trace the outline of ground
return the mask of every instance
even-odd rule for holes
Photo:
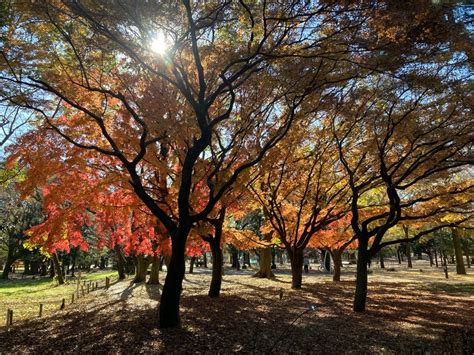
[[[410,270],[389,264],[385,270],[375,268],[370,280],[367,313],[354,313],[351,309],[352,298],[355,287],[353,269],[345,267],[341,283],[333,283],[328,275],[313,270],[304,278],[303,290],[291,290],[289,269],[277,270],[276,280],[251,278],[249,271],[233,272],[226,270],[220,299],[209,299],[206,294],[210,279],[210,270],[197,269],[195,274],[186,276],[181,306],[182,328],[173,330],[160,330],[156,321],[160,287],[131,283],[130,279],[113,283],[108,290],[103,287],[86,295],[73,305],[42,318],[18,322],[8,329],[0,327],[0,352],[29,352],[33,353],[68,352],[106,353],[155,352],[273,352],[277,353],[298,352],[331,353],[448,353],[457,354],[474,353],[474,275],[458,276],[451,272],[449,280],[445,280],[442,270],[418,263]],[[0,297],[4,298],[0,283]]]

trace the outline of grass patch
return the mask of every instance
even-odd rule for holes
[[[431,283],[426,286],[427,289],[433,291],[442,291],[447,293],[456,294],[465,294],[474,295],[474,283],[460,283],[456,284],[440,283]]]
[[[63,298],[66,300],[66,304],[70,304],[72,298],[72,294],[77,290],[77,278],[68,278],[64,285],[59,286],[56,280],[49,278],[30,278],[16,279],[14,278],[10,280],[0,280],[0,325],[4,324],[3,318],[5,317],[7,309],[13,309],[14,313],[14,321],[34,318],[38,316],[39,304],[43,303],[43,316],[58,311]],[[105,278],[109,277],[113,280],[117,278],[117,271],[97,271],[99,272],[83,273],[81,276],[81,286],[84,282],[98,282],[100,287],[104,287],[105,283]]]

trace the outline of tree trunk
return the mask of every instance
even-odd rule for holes
[[[444,264],[444,268],[445,278],[447,279],[449,278],[448,271],[448,267],[447,258],[445,254],[443,256]]]
[[[466,271],[463,259],[463,255],[461,245],[460,236],[460,232],[459,228],[452,228],[452,236],[453,244],[455,252],[456,260],[456,270],[457,274],[464,275],[466,274]]]
[[[241,266],[240,265],[238,254],[238,250],[234,249],[233,248],[231,256],[232,258],[232,268],[236,268],[238,272],[239,271]]]
[[[292,289],[300,289],[302,285],[303,262],[304,261],[303,254],[303,249],[294,248],[296,250],[288,249],[288,253],[290,257],[290,261],[292,274]]]
[[[156,255],[154,257],[153,255],[151,266],[151,271],[149,279],[147,283],[153,285],[158,285],[159,283],[159,273],[160,257]]]
[[[203,254],[203,266],[204,268],[208,268],[207,259],[207,254],[205,251]]]
[[[121,246],[117,244],[114,246],[115,258],[116,256],[117,267],[119,278],[119,280],[122,280],[126,278],[125,265],[126,261],[123,255]]]
[[[54,263],[53,265],[53,260],[50,260],[49,265],[49,273],[51,278],[55,278],[54,277],[56,273],[55,272]]]
[[[32,274],[31,273],[30,265],[31,265],[30,261],[26,260],[24,260],[24,272],[22,272],[26,275]]]
[[[64,278],[62,273],[58,255],[56,254],[58,253],[53,253],[52,256],[52,260],[56,274],[58,282],[59,286],[60,285],[64,284]]]
[[[164,284],[160,301],[159,314],[159,322],[161,328],[172,328],[180,325],[179,307],[183,281],[185,272],[185,245],[190,230],[190,226],[180,226],[174,237],[172,244],[172,253],[170,262]]]
[[[334,250],[332,250],[331,253],[333,259],[334,267],[333,280],[334,282],[338,282],[340,281],[341,271],[341,261],[342,263],[341,256],[342,252],[340,250],[336,249]]]
[[[271,269],[275,269],[277,268],[276,265],[276,252],[275,247],[272,247],[271,250]]]
[[[410,243],[406,243],[406,248],[407,264],[408,268],[412,268],[413,267],[411,255],[411,247]]]
[[[221,286],[222,280],[222,273],[223,257],[222,250],[220,245],[220,241],[221,237],[217,238],[216,234],[214,238],[210,238],[209,242],[212,256],[212,277],[210,286],[208,294],[209,297],[219,297],[220,293]]]
[[[383,269],[385,268],[383,255],[382,251],[379,251],[379,258],[380,264],[380,268]]]
[[[438,250],[434,249],[434,253],[435,265],[437,269],[439,267],[438,260],[438,256],[437,251]]]
[[[37,275],[39,273],[39,269],[40,265],[37,261],[32,261],[31,264],[30,269],[30,273],[33,275]]]
[[[277,256],[278,262],[280,265],[284,265],[283,255],[283,251],[279,249],[277,251]]]
[[[196,258],[195,256],[192,256],[190,260],[189,271],[190,274],[192,274],[194,269],[194,266]]]
[[[368,280],[367,264],[369,260],[368,245],[368,241],[364,238],[359,239],[358,251],[357,266],[356,283],[356,287],[353,306],[353,310],[356,312],[364,312],[366,307],[367,290]]]
[[[8,280],[9,276],[10,271],[11,273],[11,268],[13,264],[14,261],[7,259],[7,260],[4,267],[2,274],[2,279],[7,280]]]
[[[272,271],[272,251],[270,247],[261,249],[260,250],[259,266],[259,270],[255,275],[254,273],[253,277],[266,278],[273,278],[275,277]]]
[[[139,283],[144,282],[146,281],[146,277],[149,264],[149,259],[144,257],[143,255],[139,255],[137,256],[136,257],[136,263],[137,267],[136,268],[136,272],[135,276],[133,280],[133,283]]]
[[[102,270],[106,269],[107,261],[106,257],[105,256],[101,256],[100,258],[100,262],[99,269]]]
[[[429,259],[430,263],[430,267],[432,267],[434,264],[433,260],[433,256],[431,250],[430,250],[428,254]]]

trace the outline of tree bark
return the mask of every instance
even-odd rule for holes
[[[230,267],[238,269],[236,270],[239,271],[241,266],[240,263],[238,255],[238,250],[234,248],[233,247],[231,255],[232,265],[232,266]]]
[[[148,258],[147,258],[142,255],[138,255],[137,257],[136,255],[136,265],[137,263],[135,278],[134,276],[133,283],[139,283],[144,282],[146,281],[146,277],[149,264],[150,263]]]
[[[209,297],[219,297],[220,293],[221,286],[222,280],[222,273],[223,257],[222,250],[220,244],[220,236],[217,241],[217,234],[214,238],[210,238],[209,242],[212,256],[212,277],[210,286],[208,294]]]
[[[448,267],[447,258],[445,254],[443,256],[444,266],[444,270],[446,280],[447,279],[449,278],[448,271]]]
[[[183,281],[185,273],[185,245],[191,226],[181,225],[174,236],[172,244],[172,253],[160,301],[159,314],[159,323],[161,328],[169,328],[178,327],[180,323],[179,307]]]
[[[272,247],[271,250],[271,269],[275,269],[277,268],[276,263],[276,252],[275,247]]]
[[[342,263],[341,257],[342,251],[338,250],[339,249],[335,249],[331,251],[331,254],[333,259],[334,267],[333,280],[334,282],[338,282],[340,281],[341,271],[341,261]]]
[[[303,262],[303,249],[296,248],[293,251],[291,248],[287,250],[290,257],[290,261],[292,274],[292,289],[300,289],[302,285]]]
[[[115,258],[116,256],[117,267],[119,278],[119,280],[122,280],[126,278],[125,265],[126,261],[123,255],[121,246],[117,244],[114,246]]]
[[[207,269],[208,268],[207,259],[207,254],[205,251],[203,254],[203,267]]]
[[[369,259],[368,246],[368,241],[364,238],[360,238],[358,248],[357,270],[356,279],[356,287],[353,306],[353,310],[356,312],[364,312],[366,307],[367,290],[368,280],[367,264]]]
[[[11,268],[14,262],[8,259],[7,260],[4,267],[2,274],[2,279],[7,280],[9,279],[9,273],[11,272]]]
[[[189,271],[190,274],[192,274],[194,269],[194,266],[196,258],[195,256],[192,256],[190,260]]]
[[[156,255],[154,257],[153,255],[151,266],[151,271],[149,279],[147,283],[153,285],[158,285],[159,283],[159,273],[160,257]]]
[[[383,269],[385,268],[384,260],[382,251],[379,251],[379,258],[380,264],[380,268]]]
[[[411,255],[411,247],[410,243],[406,243],[406,248],[407,264],[408,268],[412,268],[413,267]]]
[[[55,271],[57,278],[59,286],[60,285],[64,284],[64,279],[61,268],[58,255],[56,254],[58,253],[53,253],[52,256],[52,260]]]
[[[434,253],[435,265],[437,269],[439,267],[438,262],[438,256],[436,248],[434,249]]]
[[[266,278],[273,278],[275,277],[272,271],[272,252],[270,247],[261,249],[260,250],[259,266],[259,270],[255,275],[254,273],[253,277]]]
[[[464,264],[460,238],[460,232],[459,228],[452,228],[452,237],[456,260],[456,270],[457,274],[464,275],[466,274],[466,270]]]

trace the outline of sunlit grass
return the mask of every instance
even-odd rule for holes
[[[58,285],[56,280],[49,278],[39,278],[35,279],[29,278],[20,279],[16,278],[11,280],[0,280],[0,326],[4,326],[7,309],[12,309],[14,313],[14,321],[28,319],[38,316],[40,304],[43,304],[43,315],[47,315],[59,310],[64,297],[67,306],[72,302],[72,294],[77,291],[77,278],[73,279],[68,279],[64,285]],[[98,271],[100,272],[87,273],[81,274],[81,285],[87,291],[87,285],[91,282],[98,282],[100,287],[104,287],[106,277],[110,277],[112,280],[117,278],[117,271]],[[81,287],[79,287],[80,293],[82,293]],[[86,286],[83,285],[85,280]],[[77,300],[77,293],[75,297]]]

